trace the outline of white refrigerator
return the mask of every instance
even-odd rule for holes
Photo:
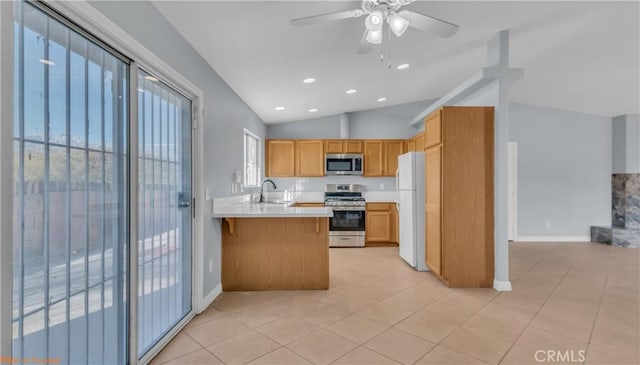
[[[398,170],[396,176],[396,187],[398,194],[397,200],[399,215],[399,254],[406,262],[417,270],[422,271],[428,271],[425,261],[425,155],[421,152],[409,152],[398,157]]]

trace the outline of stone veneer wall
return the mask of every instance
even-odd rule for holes
[[[612,174],[612,226],[620,228],[640,229],[640,174]]]
[[[591,231],[592,241],[604,243],[624,247],[629,247],[640,248],[640,173],[633,174],[612,174],[612,227],[599,227],[595,226],[591,227]]]

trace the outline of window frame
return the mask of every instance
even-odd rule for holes
[[[262,139],[256,134],[246,128],[243,128],[243,174],[242,183],[244,188],[258,188],[262,179]],[[248,176],[247,172],[248,170],[247,147],[247,138],[253,138],[256,142],[256,154],[255,158],[256,164],[256,172],[257,180],[255,185],[249,184],[247,180]]]

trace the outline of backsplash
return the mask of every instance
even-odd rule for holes
[[[286,178],[271,178],[277,185],[277,191],[298,192],[323,192],[326,184],[358,184],[363,185],[363,191],[396,191],[396,182],[395,177],[382,177],[376,178],[372,177],[342,176],[328,176],[326,177]]]

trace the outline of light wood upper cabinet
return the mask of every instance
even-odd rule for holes
[[[363,154],[363,140],[355,140],[347,139],[345,140],[325,140],[324,142],[325,154],[340,154],[342,153],[347,154]]]
[[[324,151],[324,144],[322,140],[297,140],[295,143],[295,175],[298,176],[310,177],[319,176],[324,176],[324,164],[325,160]]]
[[[383,141],[379,140],[364,140],[364,169],[363,176],[383,176],[383,148]]]
[[[425,133],[423,132],[421,132],[415,136],[415,151],[420,152],[424,152],[425,150]]]
[[[362,154],[363,152],[363,141],[361,140],[344,140],[343,143],[343,151],[344,153],[353,154]]]
[[[438,110],[432,114],[427,117],[425,121],[425,146],[427,148],[442,142],[442,110]]]
[[[415,138],[413,137],[407,140],[407,152],[415,152],[416,150]]]
[[[398,156],[402,154],[403,150],[403,140],[383,140],[384,148],[384,161],[383,176],[395,176],[398,166]]]
[[[328,154],[338,154],[343,153],[343,140],[325,140],[324,143],[325,153]]]
[[[265,158],[266,164],[266,176],[271,177],[291,177],[295,175],[295,140],[266,140],[266,154]]]

